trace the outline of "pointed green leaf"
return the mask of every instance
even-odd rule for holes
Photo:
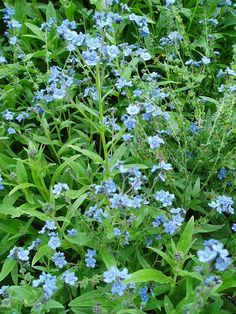
[[[193,233],[194,227],[194,219],[193,215],[186,225],[184,230],[181,235],[177,245],[177,250],[185,253],[186,255],[191,247]]]
[[[17,261],[9,258],[7,258],[4,262],[0,275],[0,282],[8,275],[17,264]]]
[[[124,283],[130,283],[143,282],[152,281],[160,283],[169,283],[172,281],[171,277],[169,277],[165,275],[160,271],[153,269],[143,269],[141,270],[140,270],[131,274],[130,277],[125,280]]]

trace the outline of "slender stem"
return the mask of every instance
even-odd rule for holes
[[[100,126],[101,124],[100,133],[103,150],[105,163],[104,165],[105,167],[104,175],[106,179],[109,177],[109,173],[108,154],[106,141],[105,134],[105,127],[103,121],[103,110],[102,91],[102,80],[99,67],[97,64],[96,69],[96,84],[98,92],[98,100],[99,114]]]

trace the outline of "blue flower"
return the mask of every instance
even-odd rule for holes
[[[124,78],[120,77],[115,84],[115,85],[119,90],[125,87],[131,87],[133,85],[132,81],[128,81]]]
[[[236,223],[234,223],[231,228],[235,233],[236,231]]]
[[[227,257],[223,258],[219,257],[216,259],[215,268],[215,269],[220,271],[222,272],[226,270],[231,263],[231,259]]]
[[[213,260],[217,255],[217,253],[215,251],[208,247],[204,247],[206,248],[203,250],[199,250],[197,253],[198,257],[201,262],[209,262]]]
[[[164,144],[164,140],[157,135],[156,136],[150,137],[148,137],[148,142],[150,146],[151,149],[155,149],[160,147],[161,144]]]
[[[126,291],[127,285],[124,284],[120,281],[116,281],[112,286],[111,292],[113,293],[111,294],[118,294],[119,296],[123,296],[125,289]]]
[[[2,183],[3,180],[1,174],[0,175],[0,191],[4,189],[4,185],[3,187]]]
[[[149,299],[147,291],[148,291],[148,287],[146,286],[142,288],[139,288],[139,294],[142,301],[142,302],[146,303],[148,300]]]
[[[74,286],[76,283],[78,279],[79,278],[75,276],[75,272],[67,271],[62,275],[62,278],[66,284],[69,284],[70,286]]]
[[[68,190],[69,190],[69,186],[65,183],[57,183],[59,184],[55,184],[53,188],[53,192],[52,190],[53,195],[58,196],[62,193]]]
[[[7,133],[11,135],[11,134],[15,134],[16,132],[16,130],[14,128],[10,127],[7,129]]]
[[[56,252],[52,257],[52,261],[54,262],[55,266],[59,268],[60,269],[64,267],[66,264],[67,266],[67,261],[65,260],[65,256],[63,252]]]
[[[2,64],[7,63],[7,61],[5,57],[4,56],[0,56],[0,64]]]
[[[176,0],[166,0],[166,6],[168,9],[171,5],[175,4]]]
[[[216,259],[215,264],[215,269],[221,271],[223,271],[228,268],[228,267],[231,263],[231,259],[228,257],[229,253],[225,248],[224,250],[223,244],[219,242],[220,241],[213,239],[209,239],[211,240],[204,241],[204,250],[199,250],[197,253],[198,257],[201,262],[209,262]]]
[[[130,142],[132,139],[133,137],[134,136],[129,133],[126,134],[125,133],[122,137],[123,141],[126,142]]]
[[[13,120],[14,116],[14,112],[13,114],[10,110],[6,109],[3,113],[2,111],[2,116],[4,119],[10,121],[8,120]]]
[[[233,201],[232,197],[228,197],[224,195],[220,196],[218,196],[216,200],[208,204],[210,207],[215,208],[218,213],[222,213],[224,212],[230,214],[234,214],[234,208],[232,206],[234,205],[234,201]]]
[[[44,227],[37,233],[42,234],[49,231],[56,230],[57,226],[56,228],[56,223],[53,221],[48,220],[44,222],[46,223],[45,224]]]
[[[135,105],[129,105],[126,109],[126,110],[129,115],[136,115],[138,114],[140,110],[139,106]]]
[[[143,90],[141,89],[135,89],[133,92],[133,96],[135,97],[139,97],[143,94]]]
[[[139,49],[138,48],[136,52],[137,56],[139,56],[143,61],[147,61],[151,59],[151,55],[150,54],[146,49],[140,48]]]
[[[116,280],[116,279],[119,274],[119,270],[116,268],[118,267],[112,266],[109,270],[103,273],[104,278],[104,282],[109,283],[111,283]]]
[[[155,198],[157,201],[161,202],[162,206],[167,207],[167,206],[171,206],[172,205],[172,201],[173,201],[175,197],[174,194],[171,194],[167,191],[161,190],[156,193]]]
[[[113,283],[111,292],[113,293],[111,294],[117,294],[120,296],[122,296],[127,287],[127,285],[123,284],[122,281],[127,278],[128,278],[128,271],[125,267],[121,272],[117,267],[113,266],[107,271],[103,274],[104,277],[104,282],[109,283]]]
[[[96,250],[93,250],[87,249],[87,253],[85,254],[86,258],[85,260],[86,264],[87,267],[90,268],[94,268],[96,263],[96,260],[94,258],[96,255]]]
[[[38,246],[42,241],[40,238],[37,238],[37,239],[32,242],[32,243],[28,248],[29,251],[32,250],[36,249]]]
[[[119,228],[113,228],[113,234],[116,236],[121,236],[121,232]]]
[[[85,62],[88,66],[94,66],[98,64],[100,60],[99,56],[98,56],[96,51],[83,51],[82,54],[82,56]]]
[[[213,275],[209,276],[204,280],[204,284],[209,287],[212,287],[216,285],[217,284],[223,283],[222,282],[222,281],[219,277],[215,276],[211,276]]]
[[[67,230],[67,235],[73,237],[77,235],[78,231],[79,230],[73,229],[69,229],[71,230]]]
[[[4,22],[6,22],[11,19],[12,16],[15,15],[15,9],[8,6],[7,5],[3,11],[4,11],[4,14],[3,18]]]
[[[24,119],[29,117],[29,114],[25,112],[23,112],[19,114],[16,118],[16,119],[19,123],[23,121]]]
[[[58,234],[54,233],[53,232],[48,243],[48,246],[55,250],[56,249],[61,246],[61,244],[60,240],[58,236]]]
[[[38,287],[42,286],[42,287],[44,291],[44,296],[45,300],[49,300],[54,292],[55,292],[57,288],[56,283],[56,276],[50,275],[52,274],[46,274],[44,271],[39,277],[39,279],[35,280],[33,280],[32,285],[34,287]]]
[[[114,45],[108,46],[108,45],[104,47],[104,51],[110,58],[112,60],[116,58],[117,58],[120,53],[120,51],[118,47]]]
[[[208,58],[204,56],[205,57],[201,57],[203,58],[201,59],[203,63],[203,64],[207,65],[210,64],[211,61],[210,58]]]
[[[0,294],[3,298],[7,296],[8,295],[7,290],[8,287],[9,289],[9,285],[4,285],[0,287]]]
[[[124,124],[125,126],[128,130],[129,131],[130,131],[135,128],[136,124],[136,120],[134,118],[128,117],[128,118],[124,120]]]
[[[191,123],[190,128],[189,126],[189,131],[194,134],[198,133],[201,129],[202,128],[197,127],[195,123]]]
[[[172,169],[172,165],[169,163],[164,162],[166,161],[163,161],[159,162],[159,164],[152,167],[151,172],[155,172],[157,170],[163,170],[167,171]]]
[[[152,224],[153,224],[153,227],[158,227],[163,223],[165,222],[165,219],[163,215],[160,215],[156,217]]]
[[[9,38],[9,43],[14,46],[15,45],[18,43],[18,38],[15,36],[13,36]]]
[[[103,182],[103,184],[107,193],[112,193],[116,192],[117,189],[115,184],[113,180],[112,179],[108,179],[108,180]]]
[[[27,249],[23,249],[22,247],[18,247],[14,246],[11,250],[8,256],[9,258],[22,261],[28,261],[29,259],[29,252],[31,252]]]
[[[226,168],[221,168],[219,171],[217,177],[218,175],[219,180],[222,180],[226,178],[228,171],[227,172]]]

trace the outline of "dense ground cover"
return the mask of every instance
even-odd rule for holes
[[[236,5],[231,0],[146,0],[123,0],[58,1],[14,0],[5,2],[1,9],[0,74],[0,198],[0,264],[0,313],[104,313],[125,314],[148,313],[186,314],[205,313],[236,313],[235,289],[236,285],[235,253],[236,245],[236,220],[234,210],[236,160],[235,155],[236,111],[235,103],[236,81]]]

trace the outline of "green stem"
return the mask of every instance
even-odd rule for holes
[[[106,141],[105,134],[105,127],[103,123],[103,111],[102,92],[102,80],[101,78],[99,66],[97,64],[96,69],[96,84],[98,92],[98,100],[99,114],[99,118],[101,127],[100,132],[101,140],[103,149],[105,164],[104,163],[105,169],[104,175],[106,179],[109,177],[109,173],[108,154]]]

